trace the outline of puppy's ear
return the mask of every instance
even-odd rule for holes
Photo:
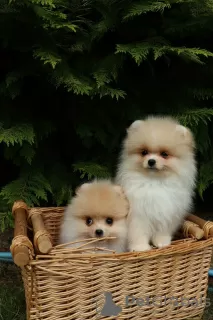
[[[194,149],[195,147],[195,143],[193,135],[190,129],[182,125],[178,125],[176,126],[176,130],[181,136],[181,137],[186,144],[191,145]]]
[[[90,183],[85,183],[80,186],[76,188],[75,193],[77,195],[79,195],[80,192],[84,190],[90,186]]]
[[[126,216],[128,216],[129,212],[129,202],[125,193],[122,187],[118,185],[114,185],[113,187],[116,192],[119,196],[120,197],[122,197],[126,202]]]
[[[141,125],[145,122],[141,120],[137,120],[133,122],[127,129],[127,133],[131,132],[135,130],[141,126]]]
[[[176,131],[180,133],[183,137],[187,137],[185,136],[187,135],[189,130],[187,130],[189,129],[181,125],[177,125],[176,127]]]

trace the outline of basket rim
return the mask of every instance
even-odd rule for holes
[[[65,248],[67,244],[57,245],[53,246],[47,254],[41,254],[34,252],[30,252],[32,253],[31,258],[28,264],[36,264],[40,262],[44,263],[45,261],[48,262],[56,260],[62,260],[66,259],[73,260],[85,263],[89,263],[92,261],[123,261],[146,260],[161,257],[168,257],[174,255],[183,255],[188,253],[197,251],[201,251],[208,247],[213,247],[213,234],[211,235],[206,235],[205,239],[199,240],[192,238],[188,237],[180,240],[173,241],[169,246],[161,248],[152,248],[151,250],[140,252],[126,252],[120,253],[110,252],[103,249],[105,248],[98,248],[103,251],[103,253],[99,252],[94,252],[95,247],[94,246],[94,239],[89,240],[83,245],[73,248]],[[14,203],[14,207],[24,208],[30,213],[31,210],[37,211],[38,213],[43,214],[49,216],[49,213],[54,216],[56,214],[62,216],[66,206],[38,207],[40,206],[31,207],[27,206],[24,202],[17,201],[19,202]],[[93,244],[92,250],[91,252],[91,248],[86,248],[84,247],[91,244]]]
[[[181,243],[174,244],[175,240],[170,246],[163,248],[154,248],[148,251],[140,252],[111,253],[85,253],[77,252],[80,250],[71,248],[63,249],[57,249],[57,246],[53,247],[49,254],[43,255],[37,253],[30,262],[31,265],[36,265],[42,263],[49,263],[55,261],[64,261],[69,260],[78,261],[84,263],[107,261],[127,262],[128,261],[145,260],[162,257],[167,257],[177,255],[183,255],[192,252],[203,250],[208,247],[213,247],[213,237],[208,239],[198,241],[194,239],[189,239],[177,240]]]
[[[162,256],[167,256],[177,254],[183,254],[203,249],[210,246],[213,246],[213,236],[209,236],[208,239],[196,240],[198,239],[188,237],[184,239],[173,241],[169,246],[162,248],[153,248],[149,251],[137,252],[111,253],[107,252],[100,253],[93,253],[88,254],[76,249],[67,248],[62,250],[58,249],[65,247],[66,244],[62,245],[58,245],[54,246],[48,254],[44,255],[37,254],[35,257],[36,261],[40,260],[44,261],[45,259],[49,260],[58,259],[68,259],[68,258],[84,260],[106,260],[126,261],[142,259],[149,259]],[[54,206],[50,207],[32,207],[27,210],[35,209],[45,214],[49,212],[49,211],[53,214],[61,213],[65,210],[66,206]]]

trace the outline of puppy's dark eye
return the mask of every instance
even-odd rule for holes
[[[107,218],[106,221],[107,224],[112,225],[113,223],[113,219],[111,218]]]
[[[88,217],[86,220],[86,224],[89,226],[92,225],[93,221],[92,218]]]
[[[149,153],[148,152],[145,148],[144,150],[142,150],[141,154],[143,155],[141,156],[145,156]]]
[[[161,152],[161,156],[164,158],[167,158],[168,157],[168,153],[166,152]]]

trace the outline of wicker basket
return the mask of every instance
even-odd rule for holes
[[[25,203],[19,201],[14,204],[13,211],[15,219],[15,233],[11,248],[14,261],[21,268],[25,291],[28,320],[71,320],[104,319],[152,320],[197,319],[201,318],[205,307],[208,278],[213,242],[213,224],[191,215],[191,222],[194,218],[196,223],[186,222],[184,231],[186,236],[190,229],[192,234],[201,234],[197,238],[205,237],[198,241],[195,236],[189,236],[182,240],[174,241],[171,246],[163,249],[154,249],[147,252],[118,254],[108,253],[94,254],[81,242],[78,249],[66,249],[64,245],[56,246],[59,234],[59,229],[63,215],[63,208],[38,208],[28,209]]]

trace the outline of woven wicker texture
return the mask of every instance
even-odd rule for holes
[[[47,208],[36,208],[38,212],[40,212],[42,215],[43,219],[46,229],[52,237],[53,245],[55,245],[58,243],[60,226],[62,221],[64,209],[63,207],[49,207]],[[30,219],[31,213],[31,211],[33,211],[36,209],[33,209],[29,210],[29,217]],[[30,221],[28,218],[29,222],[30,224]]]
[[[68,249],[62,245],[54,247],[49,254],[32,256],[29,264],[21,270],[24,283],[26,296],[28,320],[79,320],[114,319],[143,320],[163,320],[200,319],[205,309],[208,274],[212,253],[213,239],[201,240],[190,239],[174,241],[171,246],[163,249],[154,249],[148,252],[134,253],[114,254],[103,252],[99,254],[92,253],[91,249],[85,247],[83,242],[79,243],[79,249]],[[60,226],[63,215],[63,208],[40,208],[46,229],[50,234],[53,240],[53,245],[57,244]],[[90,247],[95,247],[95,243],[91,241]]]

